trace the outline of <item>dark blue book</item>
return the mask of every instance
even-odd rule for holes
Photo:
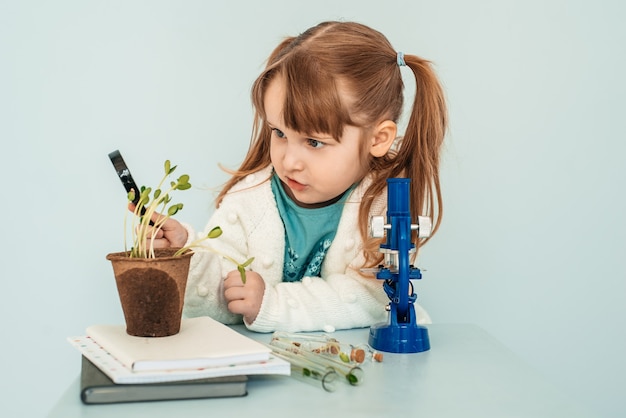
[[[195,380],[153,383],[129,384],[116,384],[90,361],[82,355],[81,374],[81,384],[80,397],[84,404],[98,404],[151,401],[174,400],[245,396],[247,392],[247,383],[248,379],[246,375],[208,378]]]

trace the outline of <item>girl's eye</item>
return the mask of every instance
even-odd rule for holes
[[[276,128],[272,128],[273,133],[279,138],[284,138],[286,137],[284,133],[280,130]]]
[[[308,145],[314,148],[318,149],[324,147],[326,144],[317,140],[309,138],[307,141]]]

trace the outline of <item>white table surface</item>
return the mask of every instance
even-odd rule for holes
[[[304,383],[292,377],[278,376],[265,376],[251,377],[248,386],[248,395],[244,397],[151,402],[105,405],[84,405],[80,400],[78,375],[50,412],[49,417],[207,417],[212,416],[317,418],[331,414],[335,417],[347,416],[388,417],[496,417],[573,418],[594,416],[582,409],[575,399],[569,398],[504,346],[479,327],[472,325],[435,324],[428,326],[431,346],[428,352],[409,354],[397,354],[385,353],[383,363],[366,363],[364,381],[360,386],[341,385],[336,392],[330,393],[318,387]],[[369,328],[335,332],[334,336],[342,343],[361,344],[368,342]],[[234,327],[240,332],[262,342],[269,342],[271,335],[251,333],[242,327]],[[81,356],[77,352],[77,363]]]

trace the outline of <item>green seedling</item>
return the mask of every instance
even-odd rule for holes
[[[139,198],[134,208],[134,215],[131,226],[133,244],[129,253],[132,258],[155,258],[154,239],[168,219],[174,216],[183,209],[183,203],[172,203],[171,194],[177,190],[184,191],[192,187],[189,181],[189,175],[183,174],[175,181],[170,181],[169,187],[165,184],[177,167],[172,165],[168,159],[164,164],[164,175],[154,191],[149,187],[142,186],[139,191]],[[206,240],[218,238],[222,233],[221,227],[217,226],[210,231],[206,236],[194,241],[187,246],[178,250],[174,255],[178,256],[196,247],[201,247],[219,255],[232,262],[240,273],[243,282],[246,283],[246,268],[254,261],[253,256],[241,264],[229,256],[202,244]],[[135,191],[131,191],[128,195],[128,201],[132,204],[136,199]],[[127,217],[125,217],[124,225],[127,230]],[[124,243],[125,249],[129,248],[125,238]]]

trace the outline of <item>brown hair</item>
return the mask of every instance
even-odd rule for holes
[[[270,165],[270,130],[265,123],[264,95],[269,83],[278,75],[284,78],[287,92],[283,110],[283,119],[287,127],[303,133],[312,132],[329,134],[340,141],[345,125],[360,126],[364,132],[385,120],[397,122],[402,113],[404,88],[395,50],[383,34],[369,27],[353,22],[324,22],[295,37],[289,37],[277,46],[270,56],[265,69],[256,80],[252,89],[252,101],[255,108],[255,117],[250,148],[240,167],[225,185],[217,199],[218,205],[231,187],[245,176]],[[447,124],[447,113],[443,91],[429,62],[417,56],[406,54],[403,60],[415,75],[416,93],[404,135],[386,156],[373,157],[363,149],[361,160],[372,181],[365,193],[359,211],[359,231],[365,243],[364,253],[368,267],[376,265],[383,259],[378,250],[380,240],[369,238],[368,230],[370,209],[375,198],[384,193],[387,177],[407,177],[411,179],[410,201],[413,220],[419,215],[430,216],[433,221],[433,235],[440,225],[442,212],[442,199],[439,175],[440,152]],[[349,92],[350,101],[342,100],[339,89]],[[414,243],[418,249],[420,243],[414,235]]]

